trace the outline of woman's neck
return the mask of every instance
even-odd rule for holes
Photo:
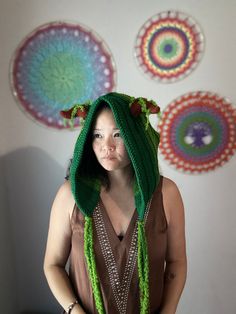
[[[131,187],[133,184],[134,172],[132,166],[128,165],[128,166],[122,169],[114,171],[108,172],[108,176],[110,184],[110,186],[109,190],[127,188]]]

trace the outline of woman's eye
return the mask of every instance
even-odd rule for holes
[[[114,137],[121,137],[121,136],[120,132],[118,132],[114,134]]]
[[[93,133],[93,138],[96,139],[101,138],[101,134],[97,133],[95,133],[94,135]]]

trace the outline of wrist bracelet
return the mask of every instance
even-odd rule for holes
[[[76,300],[68,306],[66,313],[69,314],[70,314],[75,305],[78,304],[78,301]]]

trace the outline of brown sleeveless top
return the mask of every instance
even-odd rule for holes
[[[125,236],[121,239],[117,236],[101,201],[100,201],[93,214],[94,245],[97,269],[106,313],[111,314],[139,313],[139,290],[137,266],[137,211],[135,211],[131,220]],[[162,178],[147,208],[145,229],[148,244],[149,266],[150,313],[158,313],[162,298],[164,274],[165,259],[167,244],[167,223],[164,211],[161,189],[162,183]],[[92,314],[97,313],[86,266],[86,262],[84,254],[84,241],[83,237],[84,229],[84,216],[75,205],[71,219],[72,235],[70,266],[69,275],[76,295],[81,305],[87,314]]]

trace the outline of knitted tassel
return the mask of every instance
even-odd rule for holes
[[[145,314],[149,313],[149,269],[147,244],[146,240],[145,231],[144,221],[139,221],[138,224],[138,272],[139,278],[140,300],[140,314]]]
[[[96,266],[95,256],[93,242],[93,233],[92,218],[90,217],[85,216],[84,237],[84,250],[87,263],[88,271],[92,287],[96,308],[99,314],[105,314],[105,312],[101,293],[98,276]]]

